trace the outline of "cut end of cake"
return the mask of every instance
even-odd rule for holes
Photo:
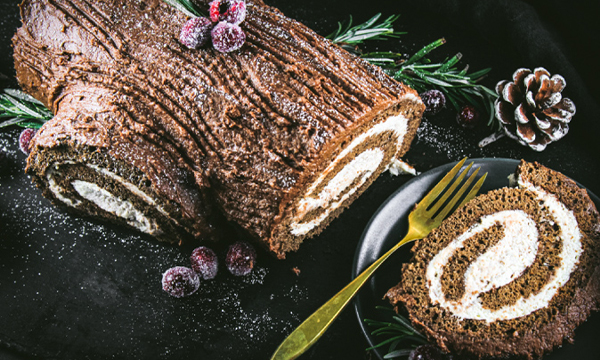
[[[381,113],[365,126],[357,129],[343,137],[343,141],[335,143],[332,147],[331,155],[325,151],[320,163],[322,170],[316,172],[305,184],[304,189],[287,208],[285,218],[275,229],[271,247],[282,259],[286,252],[297,250],[302,241],[319,233],[346,208],[383,172],[397,167],[401,157],[407,150],[416,133],[424,107],[416,93],[409,91],[398,105]]]
[[[78,213],[103,219],[113,223],[127,226],[166,242],[177,243],[197,237],[209,238],[210,234],[209,226],[202,221],[195,222],[185,215],[186,209],[180,204],[157,195],[150,179],[139,170],[109,155],[105,151],[87,147],[80,147],[76,153],[65,148],[61,151],[38,148],[33,151],[29,159],[27,171],[32,175],[35,183],[42,188],[45,196],[49,198],[56,204]],[[198,195],[189,194],[189,200],[200,199]]]
[[[523,162],[519,166],[514,178],[518,184],[518,188],[501,188],[477,197],[453,214],[428,236],[413,246],[413,259],[402,267],[402,281],[385,295],[393,305],[405,307],[413,324],[445,351],[463,356],[481,358],[515,356],[529,359],[543,355],[572,337],[576,327],[600,306],[600,290],[598,286],[600,270],[600,235],[596,229],[600,221],[597,210],[586,192],[565,176],[535,163]]]

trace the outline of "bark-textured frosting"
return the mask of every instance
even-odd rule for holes
[[[519,188],[502,188],[477,197],[447,219],[427,237],[413,247],[414,258],[402,267],[402,281],[385,295],[396,306],[405,306],[413,323],[444,350],[469,358],[504,358],[510,356],[532,359],[541,356],[566,341],[573,341],[574,330],[600,305],[600,217],[587,193],[566,176],[537,164],[521,162],[517,170]]]
[[[75,170],[65,171],[75,163],[86,165],[79,170],[108,166],[112,175],[100,173],[107,183],[119,182],[113,193],[122,200],[131,184],[145,183],[140,198],[166,216],[162,221],[178,231],[168,234],[174,242],[185,236],[198,238],[212,234],[215,213],[221,212],[260,239],[281,256],[298,245],[285,246],[290,238],[279,226],[294,210],[299,195],[331,162],[347,142],[390,116],[400,114],[410,120],[404,139],[395,139],[401,144],[393,157],[405,154],[416,131],[424,107],[414,92],[388,77],[379,69],[346,52],[299,23],[257,0],[248,2],[248,15],[241,25],[247,36],[246,42],[239,51],[223,54],[209,47],[191,51],[178,42],[179,30],[187,17],[159,0],[25,0],[21,6],[22,25],[13,39],[16,75],[24,90],[43,102],[56,114],[35,137],[27,169],[50,198],[62,202],[61,196],[72,196],[82,201],[77,210],[89,213],[90,202],[80,198],[66,179],[62,190],[52,191],[49,178],[77,174]],[[57,171],[48,176],[51,166]]]

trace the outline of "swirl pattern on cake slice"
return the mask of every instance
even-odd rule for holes
[[[558,346],[566,339],[571,340],[575,329],[600,303],[600,222],[596,208],[586,192],[565,176],[538,164],[521,162],[516,172],[517,188],[502,188],[477,197],[447,219],[426,238],[418,242],[413,248],[414,258],[402,268],[402,281],[386,295],[395,306],[405,305],[412,322],[445,351],[478,358],[516,356],[528,358],[538,357]]]

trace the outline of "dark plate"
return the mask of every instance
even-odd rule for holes
[[[414,178],[402,186],[384,202],[371,219],[364,231],[356,252],[351,276],[355,277],[369,265],[382,255],[406,234],[408,223],[407,217],[412,207],[457,163],[455,162],[434,168]],[[387,290],[399,283],[401,264],[410,260],[410,245],[400,249],[388,259],[358,294],[355,303],[356,314],[363,332],[369,344],[373,346],[382,340],[371,335],[372,328],[366,326],[364,319],[387,321],[391,320],[391,314],[375,308],[378,306],[389,306],[388,302],[382,299]],[[595,335],[600,329],[600,316],[595,315],[577,329],[575,343],[564,346],[545,357],[546,360],[573,359],[583,360],[588,359],[596,359],[600,351],[600,343]],[[481,167],[480,173],[488,172],[488,176],[481,190],[482,193],[509,185],[507,177],[515,171],[519,161],[512,159],[491,159],[471,159],[475,166]],[[380,360],[387,351],[387,345],[374,351]],[[600,204],[600,199],[588,191],[597,208]]]

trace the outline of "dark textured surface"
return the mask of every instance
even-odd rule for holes
[[[203,282],[198,293],[186,299],[172,299],[160,290],[160,276],[169,266],[186,265],[191,249],[172,247],[128,231],[71,216],[51,206],[23,173],[25,158],[15,145],[19,130],[0,131],[0,146],[9,155],[0,172],[0,307],[0,342],[3,358],[49,358],[72,359],[139,358],[265,359],[295,326],[349,281],[353,257],[361,233],[381,203],[410,177],[384,175],[318,237],[304,243],[299,252],[280,262],[263,252],[258,253],[258,269],[249,278],[234,278],[222,267],[215,281]],[[352,14],[358,23],[378,12],[401,14],[397,30],[410,32],[401,39],[375,44],[370,48],[388,49],[410,54],[437,38],[444,37],[449,42],[432,54],[434,61],[463,52],[462,64],[470,64],[471,69],[494,68],[483,82],[492,88],[498,80],[508,79],[516,68],[542,66],[565,77],[567,86],[563,93],[575,102],[578,108],[568,136],[537,154],[505,138],[481,150],[476,143],[490,132],[483,126],[471,131],[456,126],[451,107],[424,121],[407,158],[420,172],[466,156],[520,158],[541,163],[562,172],[600,194],[600,173],[597,112],[598,108],[593,56],[586,55],[598,33],[598,26],[587,20],[592,8],[556,0],[534,7],[520,1],[477,2],[473,1],[391,1],[351,2],[336,0],[302,1],[273,0],[266,1],[324,35],[336,29],[336,23]],[[368,359],[365,340],[352,310],[347,309],[318,343],[301,358],[310,359]],[[10,38],[19,25],[17,1],[0,3],[0,68],[2,85],[14,85]],[[580,360],[597,359],[598,345],[579,347],[578,338],[599,331],[594,318],[582,326],[573,346],[561,348],[552,358],[567,359],[572,353]],[[219,256],[224,259],[225,245],[214,246]],[[245,236],[232,232],[231,241]],[[296,266],[302,271],[298,276],[291,270]]]

